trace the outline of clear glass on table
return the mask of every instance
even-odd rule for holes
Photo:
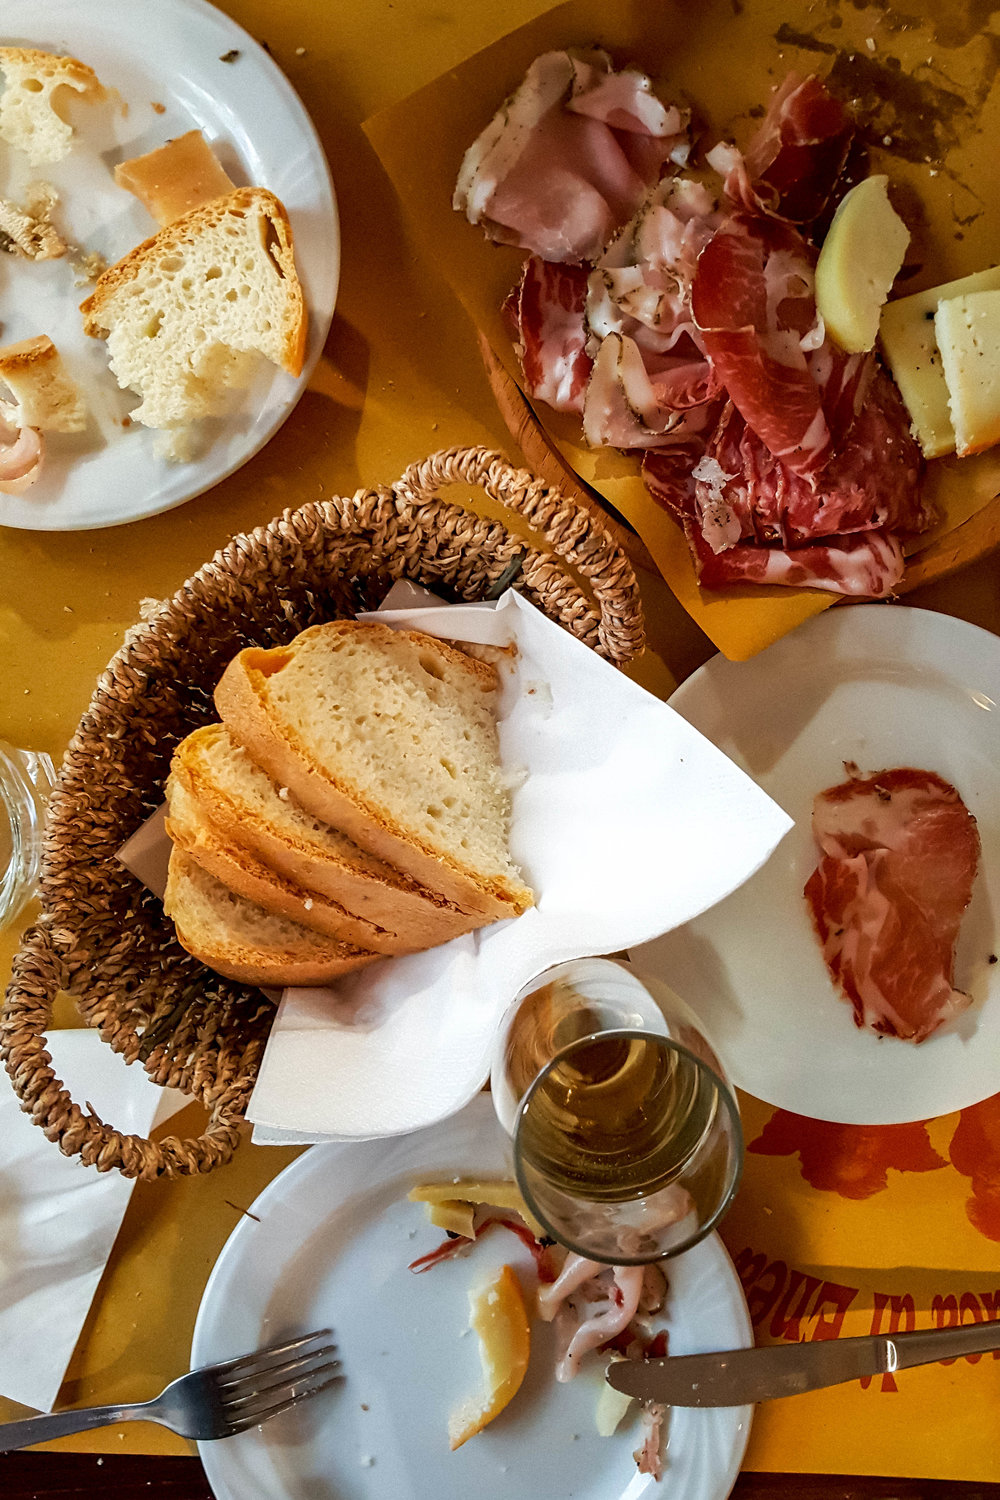
[[[40,866],[42,838],[48,796],[55,779],[54,767],[48,754],[19,749],[0,739],[0,929],[12,922],[35,892]]]
[[[587,1258],[612,1264],[639,1264],[677,1255],[711,1233],[731,1202],[742,1175],[744,1144],[735,1094],[698,1019],[682,999],[661,982],[638,973],[624,960],[589,958],[563,963],[537,976],[513,1001],[500,1025],[491,1072],[491,1088],[498,1119],[512,1141],[515,1176],[528,1207],[555,1239]]]

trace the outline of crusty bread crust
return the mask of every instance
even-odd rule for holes
[[[268,823],[267,818],[220,786],[202,752],[222,726],[211,725],[195,731],[175,749],[171,774],[182,782],[187,792],[226,843],[246,850],[273,871],[303,890],[324,896],[355,916],[395,937],[397,946],[383,951],[416,951],[438,945],[473,929],[487,920],[466,913],[429,892],[387,864],[370,870],[363,859],[355,865],[337,858],[334,851],[324,851],[300,843]],[[370,941],[365,945],[382,950],[380,944]]]
[[[106,337],[115,319],[111,303],[120,290],[136,280],[153,258],[175,252],[179,255],[205,232],[216,228],[229,217],[261,212],[274,236],[268,248],[284,279],[286,303],[281,366],[295,377],[301,373],[306,344],[307,318],[302,289],[295,268],[292,228],[285,207],[274,194],[260,187],[244,187],[195,208],[131,250],[101,275],[93,293],[80,305],[86,334],[99,338]]]
[[[267,709],[267,676],[286,659],[290,646],[268,652],[261,648],[246,648],[228,666],[214,693],[216,708],[230,732],[254,760],[315,816],[343,831],[360,846],[402,870],[465,911],[492,921],[517,916],[531,904],[530,892],[521,904],[507,893],[500,882],[478,882],[455,861],[393,827],[361,793],[316,764],[308,748],[284,725],[275,725]],[[474,675],[493,674],[492,667],[454,652]],[[355,621],[333,623],[356,629]]]
[[[307,928],[344,942],[382,955],[414,951],[391,932],[351,914],[336,902],[300,887],[271,870],[248,851],[232,844],[211,822],[192,798],[179,795],[183,776],[172,776],[168,786],[169,814],[164,825],[170,839],[227,888],[264,909],[276,913]]]
[[[17,405],[16,418],[18,425],[34,427],[42,431],[79,432],[86,427],[86,412],[79,392],[66,370],[56,346],[47,335],[38,335],[0,348],[0,381],[8,385]]]
[[[197,867],[189,855],[175,846],[171,852],[163,910],[173,919],[178,940],[185,950],[218,973],[239,982],[267,987],[300,986],[322,986],[375,960],[378,955],[366,953],[304,929],[300,945],[274,948],[258,939],[252,949],[237,941],[219,924],[207,928],[189,907],[189,883],[193,878],[192,866]]]

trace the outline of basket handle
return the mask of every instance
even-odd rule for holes
[[[526,470],[515,468],[500,452],[482,446],[446,449],[410,466],[393,487],[395,494],[416,505],[436,498],[441,487],[458,482],[481,488],[495,501],[518,512],[588,584],[599,607],[598,637],[604,652],[616,665],[625,665],[642,652],[644,639],[641,598],[632,565],[623,551],[592,513]]]
[[[45,1043],[55,997],[65,977],[65,962],[55,950],[45,916],[27,932],[15,957],[0,1026],[0,1053],[24,1111],[66,1155],[79,1155],[84,1163],[105,1171],[117,1168],[126,1178],[152,1179],[204,1173],[229,1160],[238,1145],[247,1092],[246,1085],[231,1085],[210,1102],[211,1114],[203,1135],[191,1138],[168,1137],[159,1142],[116,1130],[92,1112],[84,1112],[55,1075]]]

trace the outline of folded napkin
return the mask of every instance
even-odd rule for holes
[[[75,1157],[65,1157],[26,1116],[4,1073],[0,1078],[0,1392],[7,1398],[46,1412],[52,1407],[135,1185],[116,1171],[99,1173]],[[93,1030],[52,1031],[47,1041],[54,1071],[73,1096],[123,1131],[144,1135],[189,1101],[183,1094],[156,1086],[138,1065],[128,1066]]]
[[[378,619],[448,639],[518,648],[503,668],[499,715],[501,760],[512,791],[511,853],[536,894],[536,906],[516,920],[501,922],[429,951],[381,962],[326,989],[286,990],[273,1026],[248,1111],[257,1143],[281,1144],[394,1135],[420,1129],[459,1110],[484,1085],[497,1024],[516,991],[543,968],[570,958],[616,952],[688,921],[742,884],[767,858],[792,821],[755,783],[671,709],[623,675],[516,593],[509,590],[497,603],[379,610]]]

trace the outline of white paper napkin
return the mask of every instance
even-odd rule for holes
[[[75,1157],[66,1157],[23,1112],[5,1074],[0,1074],[0,1394],[38,1410],[51,1410],[135,1185],[116,1171],[99,1173]],[[46,1040],[55,1072],[79,1104],[90,1103],[97,1113],[122,1131],[147,1136],[152,1127],[189,1101],[183,1094],[154,1085],[139,1065],[128,1066],[93,1030],[54,1030]]]
[[[277,1144],[385,1136],[421,1129],[459,1110],[485,1082],[496,1025],[511,998],[535,973],[562,960],[623,950],[688,921],[738,887],[762,864],[791,825],[790,818],[726,757],[671,709],[620,673],[513,591],[496,603],[379,611],[378,619],[450,639],[518,647],[504,670],[499,716],[501,758],[513,786],[510,850],[536,895],[537,906],[515,921],[502,922],[427,952],[379,963],[327,990],[289,989],[280,1004],[248,1111],[255,1142]]]

